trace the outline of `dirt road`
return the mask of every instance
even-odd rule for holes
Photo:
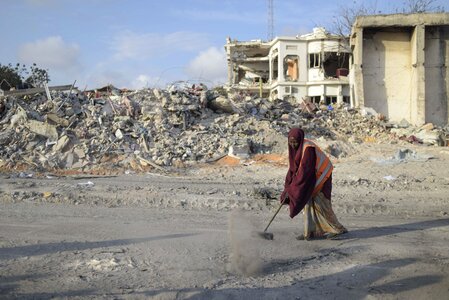
[[[333,204],[338,217],[350,232],[339,240],[296,241],[295,237],[302,231],[302,216],[291,220],[283,209],[269,230],[276,236],[273,241],[262,240],[253,233],[262,230],[276,206],[286,167],[281,165],[249,163],[232,167],[214,165],[166,174],[125,174],[110,178],[38,176],[34,174],[1,174],[0,197],[0,294],[7,299],[87,298],[102,299],[241,299],[447,299],[449,292],[449,197],[449,154],[445,148],[410,147],[418,154],[402,160],[391,159],[400,148],[393,145],[366,145],[349,158],[335,162]]]

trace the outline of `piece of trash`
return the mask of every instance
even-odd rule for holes
[[[254,116],[258,114],[258,112],[257,108],[253,107],[252,109],[251,107],[250,114]]]
[[[255,161],[253,160],[245,162],[242,164],[245,166],[249,166],[255,163]]]
[[[52,192],[51,192],[43,192],[43,194],[42,194],[44,198],[48,198],[54,195],[53,194]]]
[[[218,193],[218,189],[215,188],[210,190],[206,193],[210,195]]]
[[[47,140],[45,144],[46,147],[52,146],[56,144],[58,142],[56,141],[49,141]]]
[[[384,176],[383,178],[389,181],[396,180],[396,177],[389,175],[388,176]]]
[[[93,182],[89,181],[88,182],[82,183],[78,183],[78,185],[83,186],[94,186],[95,184]]]
[[[33,174],[31,173],[20,172],[18,176],[20,178],[32,178],[33,176]]]

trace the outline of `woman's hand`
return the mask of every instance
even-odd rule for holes
[[[289,204],[289,200],[288,193],[284,190],[280,197],[280,202],[285,205],[288,204]]]

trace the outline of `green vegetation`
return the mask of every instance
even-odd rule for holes
[[[47,70],[40,68],[35,64],[28,67],[22,63],[22,65],[18,63],[14,66],[11,63],[7,65],[2,65],[0,62],[0,88],[3,90],[8,90],[12,88],[20,89],[23,88],[38,87],[42,87],[46,83],[50,81],[49,75]]]

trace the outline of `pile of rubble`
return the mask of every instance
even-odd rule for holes
[[[326,140],[342,140],[349,143],[400,141],[391,131],[392,125],[372,116],[364,116],[357,111],[343,107],[335,107],[313,110],[282,100],[275,101],[226,92],[221,89],[208,90],[204,85],[192,86],[173,85],[166,89],[145,89],[134,91],[120,91],[112,88],[103,93],[89,93],[56,91],[20,96],[11,95],[0,98],[0,168],[45,170],[72,169],[82,171],[123,168],[141,170],[148,166],[162,170],[164,166],[181,167],[192,163],[212,161],[229,154],[245,158],[254,153],[283,153],[286,149],[286,137],[290,127],[301,126],[309,136]],[[436,133],[442,130],[433,128]]]

